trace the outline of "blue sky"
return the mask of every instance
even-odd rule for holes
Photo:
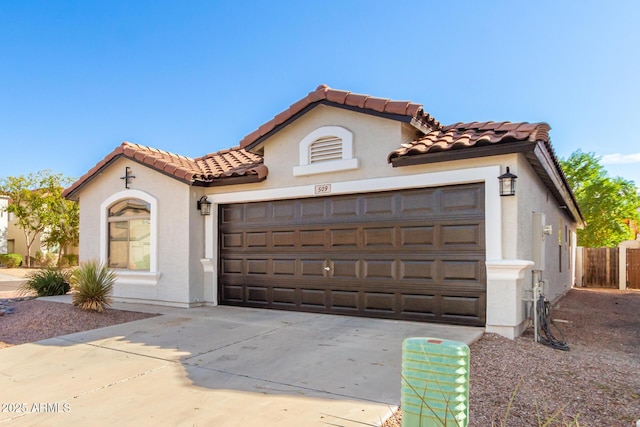
[[[462,121],[546,121],[552,126],[551,139],[558,156],[565,158],[578,149],[601,156],[609,174],[640,183],[640,136],[635,132],[640,116],[640,2],[634,1],[450,1],[297,1],[293,2],[144,1],[57,1],[0,0],[0,178],[48,169],[77,179],[125,140],[193,157],[237,145],[244,136],[323,83],[332,87],[375,96],[417,102],[444,124]]]

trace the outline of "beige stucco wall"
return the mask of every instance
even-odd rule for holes
[[[128,275],[119,279],[114,290],[114,297],[122,300],[135,301],[144,301],[181,306],[186,306],[201,303],[203,298],[202,279],[202,269],[199,260],[203,255],[204,245],[202,237],[203,231],[203,220],[196,209],[196,200],[201,196],[200,192],[190,186],[155,171],[134,161],[122,158],[109,166],[97,177],[79,191],[80,213],[80,262],[100,258],[105,252],[106,242],[101,222],[105,215],[101,208],[105,201],[117,195],[126,196],[127,192],[122,179],[127,165],[135,177],[129,186],[131,190],[144,192],[157,201],[157,273],[157,283],[153,283],[153,274],[140,273],[140,277]]]
[[[521,259],[532,259],[533,238],[535,238],[532,233],[533,221],[532,212],[542,212],[545,216],[545,223],[552,226],[552,234],[544,237],[545,267],[541,274],[541,279],[547,280],[549,284],[547,298],[553,300],[565,293],[574,284],[575,276],[575,252],[572,247],[575,247],[575,235],[577,224],[566,215],[567,210],[560,207],[565,203],[557,200],[543,185],[540,179],[522,156],[513,172],[518,176],[517,202],[518,206],[517,219],[517,241],[521,243],[517,247],[517,257]],[[531,284],[531,270],[525,275],[525,283]],[[561,233],[561,246],[559,242],[559,233]]]

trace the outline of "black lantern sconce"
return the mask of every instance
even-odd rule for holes
[[[516,182],[517,176],[511,173],[509,167],[507,167],[506,172],[498,177],[500,185],[500,196],[515,196]]]
[[[200,198],[197,202],[197,208],[202,216],[207,216],[211,214],[211,207],[212,203],[208,200],[206,195]]]

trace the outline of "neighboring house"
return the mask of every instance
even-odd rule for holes
[[[80,202],[80,261],[98,258],[117,270],[118,278],[113,295],[120,300],[186,307],[221,304],[484,326],[488,330],[511,338],[519,335],[527,325],[524,297],[535,276],[549,281],[548,296],[552,300],[567,291],[574,281],[575,231],[584,221],[550,144],[548,124],[476,122],[443,126],[418,104],[349,93],[322,85],[246,137],[234,148],[193,159],[125,141],[64,192],[66,197]],[[498,178],[508,170],[517,176],[516,195],[501,198]],[[211,216],[202,216],[208,206],[200,207],[205,195],[211,205]],[[543,225],[552,225],[553,237],[544,239]]]
[[[10,198],[6,196],[0,196],[0,254],[5,253],[16,253],[21,255],[23,259],[23,265],[26,265],[26,258],[28,253],[25,235],[23,230],[14,214],[6,211],[7,207],[11,202]],[[57,251],[53,251],[44,245],[44,239],[45,237],[43,233],[38,233],[31,247],[31,255],[34,259],[39,252],[43,254],[54,253],[57,255]],[[78,247],[69,247],[66,252],[68,254],[78,254]]]

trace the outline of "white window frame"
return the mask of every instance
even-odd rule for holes
[[[305,136],[299,143],[299,165],[293,167],[293,176],[301,176],[341,171],[358,169],[359,165],[358,159],[354,157],[354,151],[353,134],[345,128],[338,126],[324,126],[314,130]],[[322,138],[330,136],[340,138],[342,142],[342,158],[340,159],[320,162],[316,163],[310,163],[310,150],[313,143]]]
[[[139,190],[129,189],[115,193],[103,201],[100,207],[100,261],[107,266],[108,258],[108,229],[109,208],[115,203],[124,199],[136,198],[144,201],[150,205],[150,266],[149,271],[118,269],[114,270],[117,276],[117,283],[147,285],[156,285],[161,275],[158,269],[158,204],[157,199],[148,193]]]

